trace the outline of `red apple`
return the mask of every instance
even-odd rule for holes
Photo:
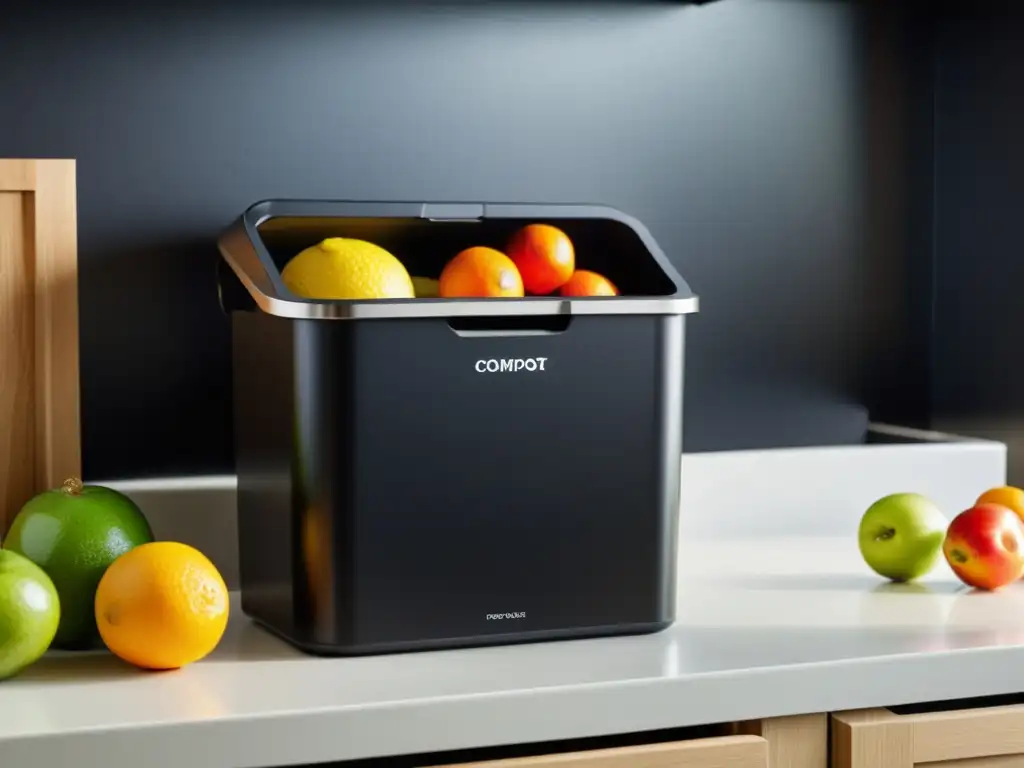
[[[956,576],[969,586],[984,590],[996,590],[1021,578],[1024,574],[1024,523],[1013,510],[998,504],[982,502],[958,514],[947,529],[942,552]]]

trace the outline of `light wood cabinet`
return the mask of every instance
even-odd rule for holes
[[[828,764],[828,716],[823,713],[738,722],[733,727],[733,733],[762,736],[768,743],[768,768],[826,768]]]
[[[68,476],[81,474],[79,408],[79,353],[77,276],[76,169],[74,160],[0,159],[0,538],[21,506],[38,491],[59,485]]]
[[[550,754],[476,762],[458,763],[442,768],[768,768],[768,742],[760,736],[748,735],[732,735],[715,737],[605,749],[557,752]]]
[[[831,722],[832,768],[913,768],[918,765],[933,768],[1018,768],[1024,765],[1024,705],[1013,705],[917,712],[884,708],[834,713]]]

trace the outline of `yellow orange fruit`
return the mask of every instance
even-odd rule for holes
[[[1024,490],[1011,486],[1003,486],[990,489],[981,494],[976,502],[977,505],[986,504],[998,504],[1013,510],[1024,522]]]
[[[559,291],[560,295],[569,297],[600,296],[618,296],[619,292],[616,286],[604,276],[590,270],[576,270],[569,280],[560,287]]]
[[[100,636],[109,650],[125,661],[143,669],[162,670],[176,669],[206,657],[219,643],[226,629],[229,613],[229,594],[223,578],[211,561],[195,548],[179,542],[159,541],[138,546],[116,559],[105,572],[97,588],[94,607]]]
[[[281,277],[286,287],[298,296],[310,299],[347,300],[376,299],[403,299],[416,297],[413,282],[403,263],[387,250],[367,241],[352,238],[332,237],[303,250],[291,259],[282,270]]]
[[[559,228],[546,224],[531,224],[518,229],[509,241],[506,251],[521,273],[526,292],[536,295],[550,294],[569,280],[575,270],[575,251],[571,239]]]
[[[474,246],[461,251],[446,264],[439,278],[438,293],[441,298],[492,297],[524,297],[524,288],[522,278],[515,264],[503,253],[495,249],[479,246]]]

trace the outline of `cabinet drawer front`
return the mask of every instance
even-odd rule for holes
[[[768,768],[768,743],[763,737],[741,735],[652,744],[618,748],[558,753],[471,763],[459,763],[441,768]]]
[[[1024,765],[1024,704],[911,714],[899,714],[887,709],[876,709],[837,713],[832,716],[833,768],[911,768],[925,763],[954,768],[1001,768]]]
[[[1011,755],[1024,755],[1024,705],[923,714],[907,716],[914,720],[914,754],[917,762]],[[1024,758],[1018,758],[1018,763],[1024,763]]]

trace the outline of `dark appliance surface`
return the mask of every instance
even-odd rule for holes
[[[359,654],[658,631],[674,621],[685,314],[696,309],[696,299],[639,223],[611,209],[581,206],[452,206],[275,200],[252,207],[224,234],[219,275],[223,303],[232,320],[240,560],[243,611],[308,653]],[[501,245],[515,228],[533,220],[555,223],[573,237],[580,267],[599,269],[621,285],[622,297],[568,301],[557,297],[469,300],[426,299],[364,302],[319,302],[296,298],[281,284],[279,271],[291,254],[330,235],[364,237],[391,249],[414,274],[436,277],[446,258],[469,244]]]

